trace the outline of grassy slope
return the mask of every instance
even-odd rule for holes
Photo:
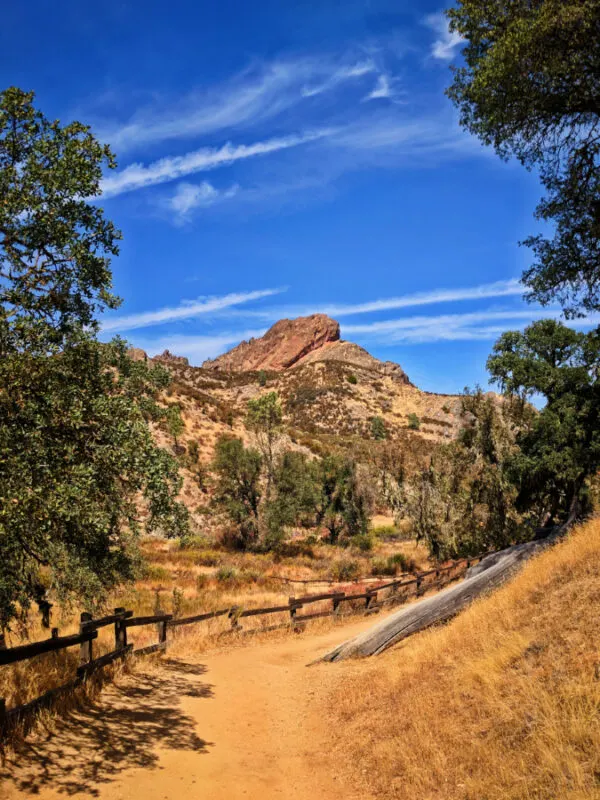
[[[532,562],[506,587],[478,602],[448,626],[423,633],[374,660],[352,663],[329,708],[333,723],[346,733],[339,741],[337,756],[377,798],[437,798],[466,800],[600,798],[600,519],[579,528],[561,543]]]

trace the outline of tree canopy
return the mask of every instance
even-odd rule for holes
[[[521,508],[537,508],[542,520],[545,513],[551,518],[564,518],[570,510],[585,499],[586,483],[600,468],[600,334],[596,331],[585,333],[576,331],[555,320],[542,320],[532,324],[523,332],[515,331],[507,332],[498,340],[488,361],[488,367],[493,379],[506,394],[520,397],[522,412],[517,442],[519,449],[512,460],[513,479],[520,489],[516,505]],[[527,413],[526,401],[539,394],[547,401],[539,413]]]
[[[138,559],[135,541],[141,529],[185,532],[188,512],[176,500],[180,484],[176,462],[155,444],[147,423],[161,414],[154,398],[169,381],[166,371],[130,361],[124,341],[101,344],[95,337],[100,311],[119,305],[111,290],[110,258],[117,254],[120,235],[98,205],[88,200],[100,194],[101,170],[115,165],[109,148],[99,143],[84,124],[51,122],[33,106],[34,95],[12,87],[0,94],[0,627],[6,627],[15,616],[25,614],[32,601],[43,601],[48,590],[63,599],[77,595],[90,607],[102,599],[108,587],[133,576]]]
[[[524,242],[532,248],[536,259],[524,275],[524,281],[531,291],[531,297],[544,304],[559,299],[568,314],[600,309],[600,46],[600,3],[596,0],[512,0],[508,2],[483,2],[479,0],[459,0],[458,5],[448,11],[451,28],[465,38],[464,65],[454,71],[454,80],[448,94],[460,110],[461,124],[504,157],[515,155],[526,167],[538,169],[547,194],[536,210],[538,219],[554,224],[553,236],[532,236]]]

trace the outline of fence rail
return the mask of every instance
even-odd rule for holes
[[[80,615],[80,630],[78,634],[59,636],[55,627],[50,638],[39,642],[8,648],[0,635],[0,666],[21,662],[46,653],[59,651],[79,645],[79,662],[75,679],[23,705],[7,710],[5,701],[0,697],[0,739],[18,723],[27,723],[38,710],[50,707],[61,697],[79,686],[93,674],[106,666],[131,654],[139,656],[165,651],[168,645],[168,630],[223,617],[229,618],[230,628],[222,633],[230,632],[253,634],[285,628],[300,630],[309,620],[342,615],[342,605],[361,602],[360,610],[366,614],[378,613],[384,605],[406,602],[413,586],[417,597],[434,588],[439,588],[462,575],[469,567],[483,559],[483,555],[453,562],[449,565],[418,573],[412,578],[403,577],[384,583],[378,583],[360,592],[345,592],[341,591],[289,597],[287,604],[261,608],[245,608],[238,606],[180,618],[162,612],[149,616],[134,616],[134,612],[121,607],[114,609],[114,613],[97,619],[85,612]],[[135,650],[127,640],[128,629],[148,625],[156,625],[158,642]],[[93,652],[99,629],[114,625],[114,650],[95,658]],[[240,623],[240,619],[278,614],[288,614],[288,619],[283,623],[244,630]],[[297,614],[307,606],[329,601],[333,604],[329,609]],[[384,591],[390,593],[385,597],[380,596]],[[350,605],[349,614],[356,610]]]

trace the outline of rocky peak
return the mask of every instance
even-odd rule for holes
[[[173,354],[167,349],[161,354],[157,355],[152,358],[152,361],[162,363],[166,365],[176,365],[189,366],[189,362],[187,358],[182,356],[178,356]]]
[[[340,340],[340,327],[338,322],[323,314],[315,314],[310,316],[293,319],[283,319],[274,324],[262,337],[243,342],[228,352],[214,359],[206,361],[202,366],[207,369],[238,372],[264,370],[269,371],[282,371],[299,363],[308,355],[331,345]]]

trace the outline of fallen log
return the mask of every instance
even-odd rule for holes
[[[566,525],[556,529],[546,538],[516,545],[485,557],[480,563],[469,569],[464,580],[458,584],[443,590],[437,594],[415,603],[394,613],[363,633],[341,644],[318,660],[332,662],[349,658],[376,655],[411,635],[435,624],[449,620],[479,596],[498,586],[510,577],[520,564],[554,542],[566,529]]]

